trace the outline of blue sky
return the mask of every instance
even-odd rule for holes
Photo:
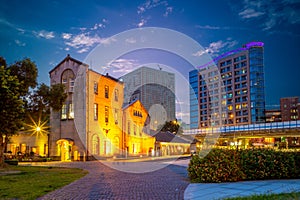
[[[265,43],[265,71],[266,101],[267,105],[279,105],[279,97],[294,96],[300,96],[300,70],[299,57],[300,35],[300,0],[294,0],[252,1],[246,0],[174,1],[163,0],[123,1],[106,0],[98,1],[33,1],[1,0],[0,15],[0,54],[10,63],[25,57],[31,58],[37,65],[39,69],[39,76],[38,81],[49,84],[48,72],[68,54],[77,59],[83,61],[92,50],[98,45],[106,45],[111,42],[110,37],[117,34],[134,28],[153,27],[166,28],[180,32],[197,41],[213,58],[227,51],[238,48],[251,41],[261,41]],[[182,63],[181,72],[186,78],[189,69],[184,62],[175,61],[177,65]],[[120,59],[119,67],[132,64],[133,59],[123,56],[127,59]],[[167,62],[168,66],[172,65],[171,61]],[[128,42],[132,42],[128,37]],[[153,62],[158,62],[155,58]]]

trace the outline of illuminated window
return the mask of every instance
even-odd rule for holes
[[[231,104],[229,107],[228,105],[228,110],[230,110],[230,112],[233,108],[233,106]]]
[[[95,103],[94,106],[94,120],[98,120],[98,104]]]
[[[65,103],[62,107],[61,114],[61,119],[67,119],[67,107]]]
[[[117,101],[118,101],[119,92],[118,89],[115,89],[114,94],[114,100]]]
[[[105,98],[109,98],[109,87],[107,86],[105,86]]]
[[[96,82],[94,82],[94,93],[97,94],[98,94],[98,83]]]
[[[243,103],[242,106],[242,108],[247,108],[248,106],[248,104],[247,103]]]
[[[69,105],[69,116],[68,114],[69,119],[74,119],[74,106],[71,102]]]
[[[105,123],[108,123],[109,121],[109,110],[108,106],[105,106]]]
[[[238,110],[241,109],[241,104],[236,104],[235,108]]]

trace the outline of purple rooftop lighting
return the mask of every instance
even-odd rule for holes
[[[209,62],[201,66],[196,67],[199,69],[206,67],[210,65],[215,64],[216,61],[227,56],[231,55],[240,51],[247,50],[251,48],[252,47],[263,47],[264,45],[264,43],[262,42],[250,42],[246,44],[241,48],[237,48],[239,49],[232,50],[221,55],[215,58]]]
[[[256,46],[263,47],[264,45],[264,43],[262,42],[252,42],[245,44],[246,49],[248,49],[254,46]]]

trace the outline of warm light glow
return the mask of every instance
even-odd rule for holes
[[[30,119],[32,122],[32,124],[25,124],[29,127],[28,131],[33,133],[30,135],[35,135],[36,133],[36,136],[41,135],[47,134],[48,133],[47,129],[49,128],[47,125],[48,120],[43,121],[42,122],[40,118],[37,122],[33,120],[33,119],[30,115]]]

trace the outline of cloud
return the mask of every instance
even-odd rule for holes
[[[220,41],[210,43],[209,46],[204,49],[205,50],[200,50],[192,54],[194,56],[199,57],[205,54],[210,54],[212,56],[216,56],[221,52],[223,52],[227,50],[232,49],[236,44],[237,46],[238,42],[234,40],[231,40],[231,38],[227,38],[227,40],[226,41],[218,40]]]
[[[39,38],[51,39],[55,37],[54,34],[54,33],[55,32],[51,31],[42,30],[38,32],[34,31],[33,32],[34,35]]]
[[[18,40],[15,40],[15,42],[17,45],[23,47],[21,46],[26,46],[26,43],[24,43]]]
[[[255,20],[259,19],[260,20],[261,27],[263,31],[268,31],[272,29],[276,29],[277,28],[282,29],[281,25],[282,26],[286,27],[290,25],[299,24],[300,22],[300,0],[278,0],[271,3],[268,1],[260,0],[256,1],[244,0],[242,3],[243,7],[238,14],[243,20]]]
[[[124,41],[127,43],[134,44],[137,42],[136,39],[132,38],[128,38]]]
[[[165,13],[163,15],[164,17],[168,17],[169,14],[172,13],[173,9],[173,7],[167,7]]]
[[[108,25],[108,20],[106,19],[101,19],[103,20],[99,23],[97,23],[91,28],[89,29],[92,30],[97,30],[99,28],[105,28],[106,26],[107,23]]]
[[[72,37],[72,34],[68,33],[62,33],[61,37],[64,39],[68,40],[69,39]]]
[[[87,47],[91,47],[96,44],[109,44],[114,41],[117,41],[113,38],[100,38],[96,33],[94,36],[90,36],[89,33],[80,33],[80,34],[73,36],[69,35],[63,39],[67,40],[66,41],[65,44],[74,48],[79,49],[77,48]]]
[[[143,26],[147,23],[147,20],[143,19],[141,19],[141,20],[137,25],[139,28]]]
[[[115,73],[127,73],[132,71],[138,64],[136,60],[130,59],[117,59],[115,60],[114,60],[109,63],[108,64],[108,68],[113,69],[111,70]]]
[[[251,8],[248,8],[238,14],[240,15],[240,16],[245,19],[258,17],[265,14],[264,12],[257,11]]]
[[[194,26],[197,28],[203,29],[214,30],[218,30],[223,28],[220,27],[207,25],[203,26],[199,25]]]
[[[83,53],[88,51],[89,49],[90,48],[87,47],[83,48],[77,51],[77,53]]]

